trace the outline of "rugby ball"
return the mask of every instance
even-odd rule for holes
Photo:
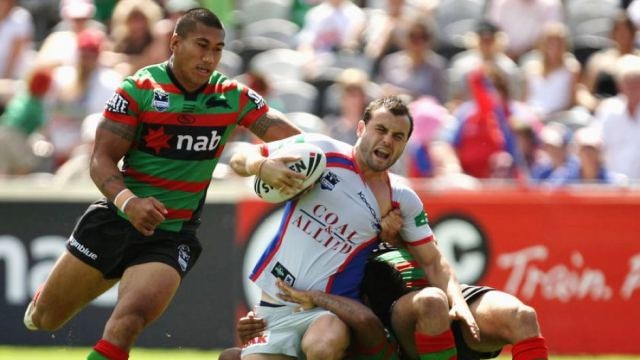
[[[297,156],[301,158],[297,161],[288,163],[287,166],[292,170],[306,175],[306,179],[303,183],[303,191],[316,182],[321,176],[326,166],[326,158],[324,152],[316,145],[308,143],[289,143],[284,145],[270,154],[268,158],[273,158],[283,156]],[[299,194],[285,194],[266,183],[256,176],[254,180],[254,190],[257,195],[264,200],[271,203],[280,203],[289,200]]]

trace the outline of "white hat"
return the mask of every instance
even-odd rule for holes
[[[62,18],[69,19],[89,18],[93,18],[96,10],[93,0],[63,0],[60,4],[60,14]]]

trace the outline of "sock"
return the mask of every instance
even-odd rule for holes
[[[23,318],[23,321],[26,328],[33,331],[38,330],[37,326],[33,323],[32,317],[36,301],[40,295],[42,288],[42,284],[37,290],[33,298],[28,305]]]
[[[420,360],[457,360],[457,352],[452,331],[449,329],[438,335],[432,336],[417,332],[415,334],[416,347]]]
[[[538,337],[534,337],[523,340],[513,345],[512,350],[512,359],[515,360],[541,360],[539,359],[548,360],[548,350],[545,339],[539,335]]]
[[[129,356],[128,352],[125,350],[103,339],[100,339],[93,348],[93,351],[88,355],[87,360],[128,360]]]

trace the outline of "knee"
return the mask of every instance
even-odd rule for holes
[[[517,326],[523,331],[527,333],[523,335],[526,338],[540,335],[539,326],[535,309],[527,305],[523,305],[518,307],[515,318],[517,319]]]
[[[219,356],[218,360],[240,360],[241,358],[241,352],[240,348],[228,348],[223,351]]]
[[[321,359],[326,360],[336,360],[343,359],[346,354],[346,349],[340,347],[328,346],[321,344],[316,343],[305,347],[304,352],[307,359],[312,360],[317,360]]]
[[[65,324],[67,319],[61,316],[59,312],[54,309],[44,306],[36,304],[31,315],[31,319],[33,323],[37,328],[39,330],[50,332],[54,332],[58,330]]]
[[[445,293],[441,289],[433,287],[429,287],[422,290],[413,297],[412,304],[414,311],[421,317],[427,317],[432,318],[444,317],[448,318],[448,309],[449,311],[448,299]]]
[[[320,337],[315,337],[310,341],[307,339],[303,339],[302,344],[302,349],[308,360],[335,360],[342,359],[346,356],[346,352],[349,342],[348,335],[345,337],[327,333]]]

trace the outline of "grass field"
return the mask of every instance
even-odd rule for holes
[[[0,346],[0,360],[80,360],[85,359],[89,349],[80,347],[71,348],[55,347],[36,347],[30,348],[6,346]],[[217,360],[220,351],[210,350],[178,349],[149,349],[139,348],[133,350],[130,356],[130,360]],[[551,359],[558,360],[625,360],[638,359],[638,356],[593,356],[586,355],[582,356],[551,356]],[[502,356],[497,360],[509,360],[510,356]]]

